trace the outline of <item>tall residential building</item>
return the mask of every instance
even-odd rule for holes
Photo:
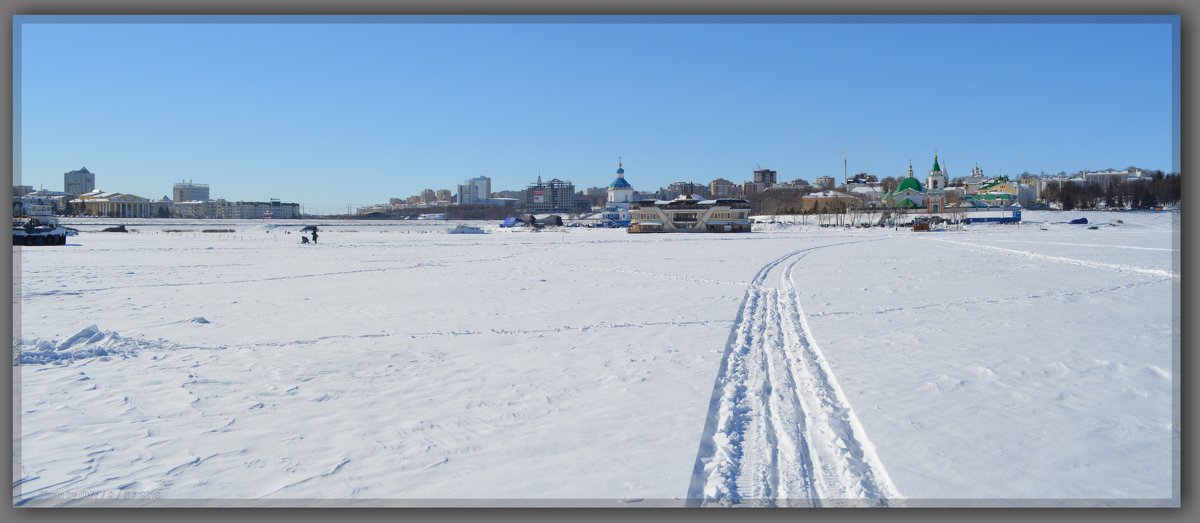
[[[828,176],[820,176],[815,179],[816,186],[829,189],[835,187],[836,180],[832,177]]]
[[[196,184],[188,181],[173,184],[172,194],[172,198],[175,203],[187,201],[210,201],[209,185],[205,184]]]
[[[775,185],[777,182],[777,172],[769,169],[758,169],[753,172],[754,178],[754,182],[757,184],[762,184],[768,187]]]
[[[756,194],[765,188],[761,182],[747,181],[742,184],[742,193],[746,196],[750,196]]]
[[[436,198],[434,202],[447,202],[451,201],[453,195],[450,190],[446,189],[438,189],[435,193]]]
[[[416,203],[432,204],[437,201],[437,196],[435,192],[431,189],[425,189],[420,192],[419,198],[419,202]]]
[[[692,182],[685,182],[681,181],[671,183],[667,188],[670,194],[677,195],[685,195],[689,196],[694,195],[700,197],[707,197],[707,188],[705,185]]]
[[[95,188],[95,175],[84,167],[78,170],[64,173],[64,192],[68,194],[77,195],[92,192]]]
[[[728,180],[722,178],[718,178],[709,182],[709,189],[710,195],[714,198],[721,198],[733,196],[736,190],[736,186]]]
[[[484,204],[491,195],[491,181],[489,177],[481,176],[474,178],[468,179],[465,183],[458,185],[458,203],[461,205],[467,205]]]

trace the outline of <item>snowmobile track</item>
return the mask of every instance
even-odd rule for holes
[[[796,250],[770,262],[759,271],[748,288],[730,336],[714,389],[688,495],[690,505],[747,506],[884,506],[898,496],[811,333],[807,319],[799,303],[794,274],[797,264],[812,251],[852,242],[845,242]],[[767,286],[776,276],[779,288]]]

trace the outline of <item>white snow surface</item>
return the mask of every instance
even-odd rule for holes
[[[415,505],[708,506],[1178,506],[1179,214],[1025,211],[1022,225],[983,224],[923,234],[905,230],[822,228],[777,220],[748,234],[631,235],[619,229],[562,228],[537,234],[485,225],[487,235],[447,235],[448,222],[63,220],[82,231],[62,247],[14,248],[14,504],[26,506],[341,504]],[[320,225],[320,244],[301,245],[299,227]],[[1060,223],[1083,215],[1100,229]],[[122,221],[130,234],[97,232]]]

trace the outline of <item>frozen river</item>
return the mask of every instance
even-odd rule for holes
[[[75,221],[81,232],[64,247],[14,248],[14,378],[19,387],[14,408],[14,503],[33,505],[224,505],[362,503],[370,505],[940,505],[1005,506],[1178,505],[1179,214],[1026,212],[1021,225],[980,225],[933,233],[773,224],[739,235],[630,235],[621,230],[567,228],[536,233],[487,227],[489,235],[451,235],[445,222],[309,222],[321,225],[319,245],[301,245],[297,223],[129,221],[130,234],[96,232],[115,220]],[[1098,229],[1059,223],[1086,215]]]

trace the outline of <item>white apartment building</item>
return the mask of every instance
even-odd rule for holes
[[[468,179],[465,183],[458,185],[458,201],[459,205],[473,205],[486,203],[486,200],[490,198],[491,192],[491,180],[489,177],[481,176],[474,178]]]

